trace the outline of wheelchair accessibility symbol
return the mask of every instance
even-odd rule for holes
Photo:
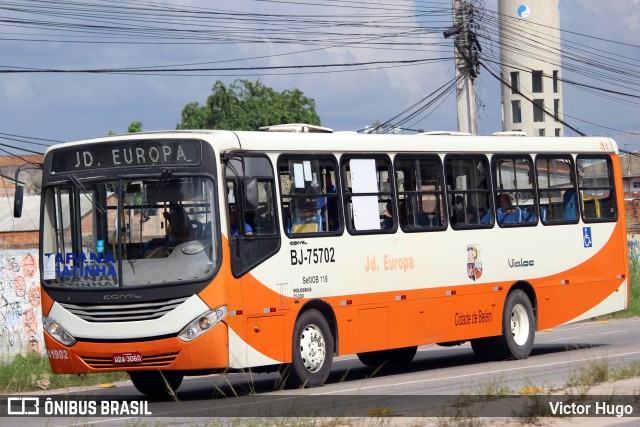
[[[583,236],[584,248],[588,248],[592,247],[592,241],[591,228],[589,227],[583,227]]]

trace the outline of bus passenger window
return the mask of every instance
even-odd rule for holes
[[[391,233],[396,230],[397,224],[395,211],[396,207],[393,195],[392,175],[389,158],[385,156],[366,158],[359,157],[351,158],[344,156],[341,166],[344,187],[350,190],[345,192],[344,199],[346,210],[348,230],[353,233],[374,231]]]
[[[588,222],[613,221],[617,220],[617,209],[615,201],[615,192],[612,168],[610,158],[606,156],[587,156],[579,155],[577,161],[578,181],[580,202],[583,221]]]
[[[332,156],[320,156],[314,158],[293,156],[282,156],[278,161],[278,167],[282,198],[281,202],[284,232],[289,235],[337,232],[341,229],[337,187],[336,162]]]
[[[439,157],[434,155],[427,156],[423,155],[399,155],[395,157],[394,165],[399,202],[398,207],[398,215],[401,228],[406,232],[442,230],[446,228],[446,212],[442,174],[442,165]]]
[[[492,168],[496,209],[495,215],[497,224],[502,227],[521,226],[530,226],[537,224],[537,215],[535,205],[533,175],[533,162],[529,156],[517,155],[493,155],[492,160]]]
[[[445,157],[445,179],[449,191],[450,221],[454,229],[459,229],[473,227],[486,228],[493,226],[493,219],[485,222],[485,218],[491,218],[491,195],[488,178],[488,162],[486,156],[471,156],[449,155]]]
[[[538,155],[536,159],[536,173],[538,185],[538,201],[541,211],[541,219],[543,224],[553,224],[574,223],[578,221],[578,210],[575,183],[575,177],[573,160],[571,156],[556,156]]]

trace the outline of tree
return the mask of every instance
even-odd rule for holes
[[[138,121],[134,121],[130,123],[128,128],[128,132],[131,133],[141,132],[142,130],[142,123]]]
[[[219,80],[212,86],[212,93],[207,99],[206,104],[202,106],[197,102],[188,103],[182,110],[182,122],[177,125],[177,129],[219,129],[242,130],[256,130],[262,126],[290,123],[303,123],[320,125],[320,119],[315,110],[315,101],[305,96],[299,89],[287,90],[280,92],[264,85],[260,81],[236,80],[227,87],[224,83]]]

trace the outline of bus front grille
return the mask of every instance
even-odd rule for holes
[[[159,368],[166,367],[172,364],[178,355],[178,352],[173,353],[150,355],[142,355],[142,362],[128,365],[114,364],[112,357],[84,356],[80,355],[80,357],[85,364],[94,369],[99,369],[122,368],[123,366],[140,367],[155,367]]]
[[[88,322],[96,323],[105,322],[122,322],[150,320],[160,318],[187,300],[190,297],[185,297],[173,299],[162,300],[140,303],[127,303],[103,305],[81,304],[75,304],[59,302],[61,306],[73,314]]]

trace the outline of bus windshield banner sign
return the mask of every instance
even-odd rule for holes
[[[137,140],[112,143],[85,145],[56,151],[52,153],[52,172],[56,173],[113,168],[130,167],[161,166],[196,166],[200,164],[201,158],[201,142],[194,140]]]

